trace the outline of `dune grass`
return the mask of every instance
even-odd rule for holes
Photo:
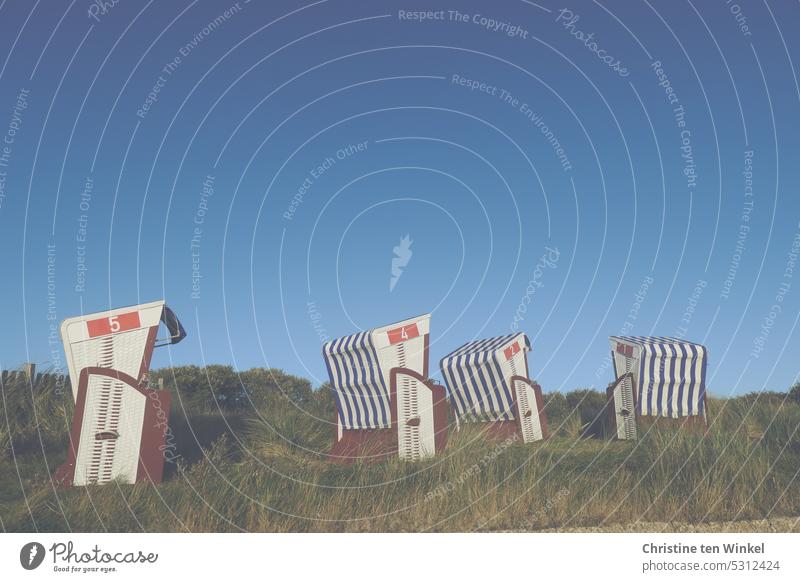
[[[514,441],[486,441],[479,426],[465,426],[453,433],[444,456],[421,463],[388,462],[347,466],[333,464],[325,457],[333,434],[331,397],[325,389],[314,391],[299,378],[287,389],[288,377],[276,371],[251,371],[238,377],[250,397],[232,407],[230,398],[223,404],[214,386],[188,387],[202,375],[196,369],[190,375],[163,372],[169,387],[176,392],[171,421],[179,457],[168,465],[167,479],[161,486],[117,484],[55,491],[47,477],[65,458],[67,424],[62,416],[71,408],[69,391],[56,395],[52,378],[32,383],[18,377],[3,385],[1,437],[5,440],[0,465],[0,523],[5,531],[463,531],[530,530],[639,522],[710,522],[800,515],[800,404],[783,393],[710,400],[711,426],[707,432],[655,423],[634,443],[604,439],[603,396],[591,390],[547,397],[548,415],[554,435],[549,441],[528,446]],[[212,394],[211,401],[196,396],[200,393]]]

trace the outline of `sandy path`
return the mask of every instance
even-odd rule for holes
[[[605,526],[591,527],[574,527],[537,530],[537,533],[553,533],[564,532],[587,533],[660,533],[727,533],[752,532],[756,533],[795,532],[800,533],[800,517],[781,517],[761,520],[700,523],[695,524],[687,523],[644,522],[625,524],[610,524]]]

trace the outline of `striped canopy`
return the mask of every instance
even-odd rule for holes
[[[385,380],[381,372],[376,348],[370,330],[327,342],[322,349],[335,398],[342,429],[362,429],[389,428],[391,423],[389,396]]]
[[[636,363],[638,375],[637,398],[637,412],[644,416],[680,417],[704,414],[704,399],[706,387],[707,350],[704,346],[684,340],[667,337],[626,337],[610,336],[613,351],[620,353],[620,346],[630,346],[630,356],[639,359]],[[615,362],[615,372],[618,377],[621,373],[617,368],[616,358],[612,358]]]
[[[469,342],[443,358],[440,365],[452,405],[459,419],[481,421],[514,420],[512,391],[509,380],[515,373],[513,367],[516,354],[521,353],[521,357],[525,359],[525,352],[530,351],[530,342],[525,334],[519,333]],[[522,375],[527,374],[524,368],[517,372]]]

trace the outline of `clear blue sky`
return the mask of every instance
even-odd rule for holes
[[[0,197],[0,269],[2,273],[0,367],[9,368],[31,360],[44,367],[62,364],[59,344],[48,342],[50,320],[165,297],[182,320],[190,337],[172,349],[159,351],[153,365],[228,363],[240,368],[272,366],[319,381],[326,380],[320,345],[325,339],[432,311],[432,369],[440,357],[471,338],[509,333],[513,323],[532,338],[531,369],[546,391],[605,385],[612,376],[606,362],[609,334],[677,335],[709,346],[711,391],[721,395],[765,388],[784,390],[798,379],[800,272],[791,260],[800,228],[798,47],[796,3],[648,2],[635,3],[551,2],[290,2],[121,2],[102,10],[86,1],[54,5],[8,0],[0,4],[0,140]],[[405,234],[414,242],[391,292],[393,251]],[[435,12],[422,22],[413,18],[422,5]]]

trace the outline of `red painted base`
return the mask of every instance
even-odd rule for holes
[[[333,462],[351,464],[357,461],[371,463],[385,460],[396,455],[398,451],[396,433],[393,429],[366,429],[362,430],[344,430],[341,439],[334,444],[329,454]]]
[[[655,424],[666,427],[684,428],[692,430],[708,431],[708,422],[707,418],[708,410],[707,394],[703,394],[705,415],[695,415],[677,418],[650,416],[642,416],[636,413],[636,423],[638,431],[643,432]],[[606,391],[607,399],[607,414],[612,435],[617,435],[616,416],[614,402],[614,391],[617,384],[627,377],[632,377],[631,373],[626,373],[608,386]],[[633,393],[634,401],[634,406],[636,406],[636,390],[634,385]]]
[[[709,429],[704,416],[694,415],[690,416],[677,418],[644,416],[637,416],[637,421],[640,431],[643,433],[653,426],[678,428],[705,432]]]
[[[485,433],[487,438],[496,441],[516,440],[522,442],[521,437],[516,420],[510,421],[495,421],[485,423]]]
[[[351,464],[357,461],[370,463],[387,460],[398,455],[397,428],[381,429],[343,430],[342,436],[333,446],[329,454],[331,461],[346,464]],[[449,404],[446,398],[446,392],[443,386],[425,382],[432,391],[433,401],[433,412],[435,451],[438,455],[446,449],[448,436]],[[397,425],[396,396],[396,377],[400,372],[421,378],[414,371],[398,368],[393,369],[391,385],[392,419],[393,428]]]

